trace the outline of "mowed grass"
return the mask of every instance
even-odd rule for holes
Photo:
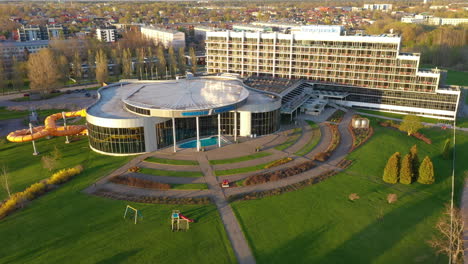
[[[211,160],[208,162],[212,165],[228,164],[251,160],[264,157],[271,155],[271,153],[267,152],[260,152],[253,154],[239,157],[226,159],[216,160]]]
[[[263,170],[266,168],[265,167],[278,161],[279,160],[276,160],[269,162],[252,166],[245,167],[232,169],[222,170],[215,170],[214,172],[216,176],[222,176],[236,174],[251,172],[256,171]]]
[[[426,242],[436,233],[434,227],[443,210],[445,204],[450,201],[451,171],[451,161],[441,159],[441,151],[444,140],[451,136],[451,131],[443,131],[439,129],[423,129],[423,133],[429,136],[434,143],[429,145],[395,130],[374,126],[375,134],[367,143],[347,157],[355,162],[349,169],[322,182],[304,189],[258,200],[234,202],[232,205],[244,231],[258,263],[443,263],[447,262],[446,256],[437,256],[434,251]],[[381,179],[383,169],[389,156],[396,151],[407,153],[409,148],[414,144],[418,145],[420,161],[428,154],[434,162],[436,171],[436,183],[432,185],[423,185],[415,183],[408,186],[400,184],[392,185],[384,183]],[[463,184],[464,173],[468,170],[468,132],[457,132],[457,144],[456,197],[459,197]],[[388,204],[386,198],[389,193],[398,194],[398,201],[394,204]],[[348,196],[352,193],[357,193],[361,198],[353,202],[349,201]],[[371,123],[376,124],[376,120],[372,118]]]
[[[200,183],[196,183],[194,184],[171,184],[171,189],[186,190],[203,190],[208,189],[208,188],[207,184]]]
[[[84,194],[82,190],[89,186],[98,179],[126,163],[130,158],[105,156],[93,152],[89,149],[87,139],[65,145],[63,137],[49,140],[38,140],[37,145],[43,155],[50,153],[56,143],[64,156],[60,161],[60,167],[69,167],[79,164],[85,165],[85,171],[57,189],[28,204],[24,209],[20,210],[0,221],[0,236],[4,242],[7,237],[9,243],[2,243],[0,250],[0,263],[219,263],[236,263],[235,258],[215,205],[169,205],[143,204],[107,199]],[[41,169],[39,163],[40,157],[33,157],[31,143],[0,143],[0,160],[8,166],[12,188],[16,191],[21,191],[25,186],[51,175]],[[196,220],[188,232],[171,232],[170,227],[170,214],[173,209],[179,210],[187,216]],[[132,218],[124,219],[123,214],[127,204],[140,210],[144,218],[135,225]],[[2,189],[2,197],[6,196]]]
[[[281,151],[286,149],[293,145],[300,137],[302,133],[302,128],[295,128],[288,136],[287,140],[283,143],[274,147],[276,149]]]
[[[448,84],[455,85],[468,86],[468,72],[456,71],[452,70],[448,70],[446,82]]]
[[[359,112],[366,113],[380,116],[385,117],[400,119],[403,119],[406,115],[404,114],[392,113],[381,111],[370,110],[364,109],[356,109],[358,113]],[[435,123],[441,123],[452,124],[453,122],[454,121],[439,119],[423,117],[420,117],[421,122],[437,124]]]
[[[307,144],[303,146],[300,150],[293,154],[300,156],[302,156],[308,153],[313,150],[318,143],[319,143],[321,136],[320,128],[319,127],[316,123],[312,121],[306,120],[306,121],[309,125],[313,131],[311,139],[307,142]]]
[[[182,160],[166,159],[154,157],[148,157],[143,161],[157,163],[161,164],[180,165],[199,165],[198,161],[192,160]]]
[[[0,120],[12,119],[21,118],[28,118],[30,111],[12,111],[5,108],[7,107],[0,107]],[[41,117],[44,118],[52,114],[59,113],[63,111],[67,111],[69,110],[57,109],[50,109],[48,110],[37,110],[37,114]]]
[[[199,171],[175,171],[163,170],[147,168],[140,168],[139,174],[140,173],[152,175],[159,176],[182,177],[202,177],[203,173]]]

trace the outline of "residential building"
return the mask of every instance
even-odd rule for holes
[[[96,29],[96,38],[101,41],[106,42],[116,42],[117,30],[115,26],[104,26],[106,27],[101,27]]]
[[[27,26],[22,26],[21,28],[17,29],[18,41],[22,42],[29,41],[48,40],[68,37],[68,30],[66,27],[59,25],[54,25],[38,26],[31,25]]]
[[[151,26],[146,26],[141,28],[141,33],[145,36],[153,40],[155,44],[163,44],[167,48],[171,46],[175,49],[181,48],[185,48],[185,33],[179,31]]]
[[[209,74],[236,73],[243,77],[254,76],[267,76],[290,79],[303,79],[310,88],[318,93],[331,93],[328,99],[335,103],[347,106],[413,114],[446,119],[453,119],[456,115],[460,93],[458,88],[439,85],[441,73],[437,69],[426,71],[419,70],[420,54],[400,53],[401,38],[397,36],[368,36],[344,35],[342,30],[330,29],[327,33],[323,32],[327,26],[319,26],[314,30],[312,25],[308,31],[294,32],[290,34],[251,32],[208,32],[206,42],[207,70]]]
[[[387,11],[392,10],[393,5],[391,4],[364,4],[363,7],[364,9],[369,10],[376,10]]]

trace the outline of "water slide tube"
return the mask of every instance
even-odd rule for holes
[[[187,222],[195,222],[195,220],[188,218],[185,216],[179,213],[180,218],[187,220],[189,221]]]
[[[32,133],[30,129],[25,129],[19,130],[12,132],[7,136],[7,140],[14,142],[26,142],[34,140],[48,136],[66,136],[80,134],[86,134],[87,132],[86,126],[82,125],[77,125],[57,126],[56,123],[57,120],[63,118],[62,113],[57,113],[49,116],[45,119],[45,126],[34,127]],[[86,117],[86,109],[81,109],[83,110],[69,112],[65,112],[65,117]]]

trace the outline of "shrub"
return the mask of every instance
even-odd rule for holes
[[[65,182],[69,180],[72,176],[76,175],[82,172],[83,168],[82,166],[75,166],[74,168],[64,169],[60,170],[59,172],[55,173],[49,178],[47,179],[46,183],[52,185],[60,184]]]
[[[170,189],[171,186],[169,184],[161,183],[149,180],[128,176],[118,176],[111,178],[111,180],[110,181],[114,183],[126,185],[143,188],[159,189],[163,189],[165,190]]]
[[[398,182],[399,170],[400,153],[396,152],[390,157],[384,170],[383,179],[385,182],[394,184]]]
[[[54,170],[57,166],[57,160],[52,156],[46,156],[48,155],[41,157],[42,167],[50,171]]]
[[[401,162],[400,171],[399,177],[400,183],[406,184],[410,184],[412,183],[413,175],[414,177],[413,172],[412,165],[411,154],[406,154],[402,160]]]
[[[315,160],[323,162],[327,160],[330,156],[331,155],[327,152],[321,152],[317,154],[314,157]]]
[[[399,128],[402,131],[407,132],[408,136],[410,136],[415,133],[419,131],[418,130],[422,128],[423,126],[420,120],[420,118],[419,116],[411,115],[406,115],[403,119],[403,120]]]
[[[451,154],[450,151],[450,140],[448,137],[445,141],[442,151],[442,157],[447,160],[450,159]]]
[[[359,196],[357,193],[352,193],[348,196],[349,200],[353,201],[361,198]]]
[[[23,193],[24,192],[19,192],[14,194],[3,203],[0,207],[0,219],[4,218],[6,216],[10,213],[12,212],[18,207],[22,206],[27,199]]]
[[[418,182],[422,184],[431,184],[435,182],[434,171],[433,164],[431,160],[427,155],[422,162],[419,168],[419,173]]]
[[[299,174],[308,170],[316,165],[311,161],[308,161],[301,163],[294,166],[274,171],[270,172],[248,176],[244,182],[244,185],[252,185],[265,183],[270,181],[274,181],[292,176]]]
[[[139,167],[135,166],[130,168],[127,170],[130,172],[140,172],[141,170]]]
[[[293,160],[292,158],[288,157],[287,158],[283,158],[275,161],[264,166],[265,170],[266,169],[278,166],[284,164],[285,164]]]
[[[387,202],[390,204],[397,202],[398,198],[397,194],[388,194],[387,198]]]
[[[25,190],[23,192],[24,195],[28,200],[32,200],[38,197],[44,193],[46,193],[45,192],[47,188],[46,184],[42,182],[38,182],[40,183],[35,183],[33,184]]]

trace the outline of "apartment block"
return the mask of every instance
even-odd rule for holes
[[[96,30],[96,38],[101,41],[106,42],[114,42],[116,41],[117,31],[115,26],[106,26],[108,27],[104,27],[98,28]]]
[[[419,70],[420,54],[400,53],[401,38],[396,36],[358,36],[344,35],[343,31],[331,26],[309,26],[290,34],[251,32],[208,32],[206,42],[207,70],[209,74],[224,73],[237,73],[244,77],[253,76],[268,76],[291,79],[303,79],[317,91],[341,93],[335,103],[347,106],[415,114],[452,120],[456,114],[460,93],[458,87],[445,87],[439,86],[441,72],[436,69],[424,71]]]
[[[185,48],[185,33],[178,31],[169,29],[159,28],[151,26],[146,26],[141,28],[141,33],[145,36],[153,40],[157,44],[163,44],[167,48],[171,46],[175,49],[181,48]]]
[[[37,26],[31,25],[29,26],[22,26],[21,28],[17,29],[18,41],[22,42],[29,41],[33,41],[48,40],[68,37],[68,30],[66,27],[59,25],[55,25]]]

